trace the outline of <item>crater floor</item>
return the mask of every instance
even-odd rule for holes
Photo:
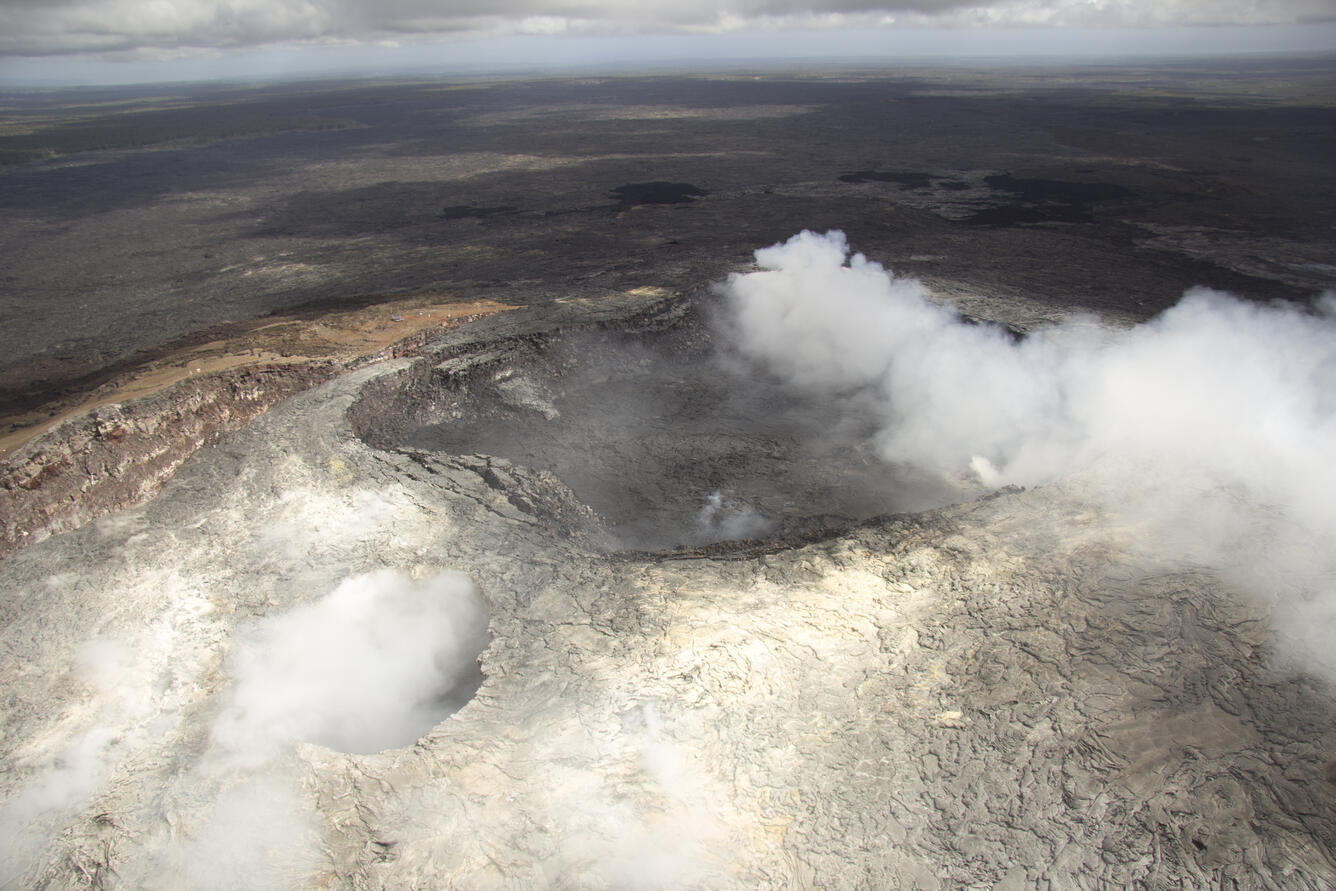
[[[905,467],[891,467],[877,458],[868,444],[873,434],[853,400],[803,398],[716,343],[710,324],[698,307],[682,299],[639,330],[559,332],[501,346],[476,357],[451,358],[433,367],[429,380],[416,380],[406,396],[382,402],[367,401],[355,415],[358,428],[371,444],[453,454],[482,453],[553,473],[605,522],[609,548],[659,550],[732,539],[792,536],[883,514],[926,509],[959,500],[967,490]]]

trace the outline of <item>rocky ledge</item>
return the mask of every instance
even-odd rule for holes
[[[291,395],[363,364],[414,353],[444,326],[453,326],[505,307],[487,302],[441,304],[419,299],[405,299],[358,310],[323,313],[314,324],[294,318],[268,318],[194,336],[187,346],[170,347],[94,377],[102,382],[90,392],[67,389],[38,410],[2,418],[9,431],[0,440],[0,553],[83,525],[86,521],[150,498],[187,458]],[[48,414],[58,420],[42,422]]]

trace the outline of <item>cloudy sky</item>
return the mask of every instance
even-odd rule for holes
[[[436,65],[461,69],[636,61],[780,57],[937,55],[1324,50],[1336,49],[1336,4],[1331,0],[1004,0],[983,4],[969,0],[0,0],[0,82],[59,71],[67,79],[149,80],[154,72],[194,72],[202,76],[340,67],[369,69]]]

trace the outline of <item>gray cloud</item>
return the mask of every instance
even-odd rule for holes
[[[1278,25],[1336,21],[1330,0],[1013,0],[983,4],[960,0],[738,0],[725,4],[704,0],[402,0],[43,0],[0,0],[0,54],[18,57],[98,52],[170,55],[183,52],[297,42],[326,43],[384,41],[413,36],[461,34],[482,36],[567,33],[590,35],[852,27],[1149,27],[1195,25]]]

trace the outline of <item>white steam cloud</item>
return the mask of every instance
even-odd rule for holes
[[[695,527],[695,540],[703,544],[752,538],[767,534],[771,529],[773,524],[751,506],[725,497],[722,492],[716,490],[709,495],[697,515]]]
[[[298,739],[346,752],[367,753],[412,743],[471,697],[478,674],[476,659],[487,644],[487,612],[475,585],[461,573],[446,573],[416,581],[389,569],[347,579],[323,599],[265,619],[241,639],[233,658],[234,687],[231,704],[213,725],[214,743],[244,758],[264,757],[272,746]]]
[[[741,353],[803,392],[851,397],[877,417],[876,449],[883,459],[959,476],[972,475],[986,485],[1039,485],[1081,475],[1119,512],[1148,524],[1165,554],[1206,560],[1249,586],[1265,581],[1311,644],[1336,609],[1336,375],[1336,300],[1326,295],[1308,312],[1289,306],[1262,306],[1204,289],[1192,289],[1176,307],[1131,330],[1109,330],[1090,320],[1059,325],[1017,338],[999,326],[972,323],[932,301],[919,281],[901,278],[850,249],[842,232],[805,233],[755,254],[760,271],[732,276],[725,287],[734,344]]]
[[[291,756],[298,741],[361,754],[411,744],[469,699],[481,679],[476,660],[488,641],[488,612],[476,586],[462,573],[447,572],[420,579],[387,569],[349,578],[321,599],[266,618],[239,635],[229,661],[232,682],[226,705],[212,724],[209,748],[183,779],[186,795],[212,803],[192,816],[179,835],[154,853],[153,880],[162,887],[231,888],[286,888],[303,886],[322,862],[318,821],[309,793],[298,783]]]

